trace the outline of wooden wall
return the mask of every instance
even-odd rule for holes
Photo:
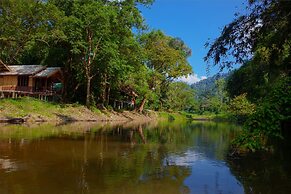
[[[34,78],[30,76],[29,78],[28,85],[29,87],[33,87],[35,84],[34,85],[35,79]]]
[[[0,76],[0,90],[14,90],[18,83],[18,77],[16,76]]]
[[[3,76],[2,79],[3,79],[2,84],[4,85],[17,86],[18,82],[18,77],[16,76]],[[0,82],[1,84],[1,80]]]

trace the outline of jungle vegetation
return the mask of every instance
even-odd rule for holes
[[[63,101],[84,104],[88,107],[109,108],[114,105],[114,101],[131,103],[135,101],[137,111],[142,112],[145,107],[153,109],[161,109],[176,108],[183,109],[186,105],[177,104],[173,105],[168,102],[174,100],[172,89],[180,88],[186,97],[190,95],[192,91],[188,85],[181,83],[174,83],[175,79],[191,73],[192,69],[187,59],[191,54],[191,49],[179,38],[169,36],[159,30],[149,30],[138,8],[140,6],[150,6],[154,0],[129,0],[123,1],[101,0],[49,0],[45,1],[39,0],[2,0],[0,4],[0,60],[5,64],[38,64],[50,66],[59,66],[63,68],[64,76],[64,90]],[[185,103],[189,101],[185,98]]]
[[[240,68],[234,70],[227,76],[213,78],[209,87],[200,91],[196,85],[191,87],[185,83],[177,82],[177,78],[191,74],[193,70],[187,59],[193,53],[181,38],[172,37],[159,30],[150,30],[140,12],[139,6],[150,7],[154,0],[126,0],[122,1],[106,0],[2,0],[0,4],[0,60],[5,64],[38,64],[50,66],[62,66],[65,79],[63,101],[84,104],[88,107],[97,107],[101,109],[113,109],[115,102],[123,102],[134,103],[134,109],[140,113],[145,109],[173,111],[185,111],[201,115],[225,115],[245,125],[243,133],[234,142],[234,147],[249,150],[270,149],[274,140],[282,141],[284,137],[282,130],[290,125],[291,90],[290,86],[291,40],[291,2],[280,0],[248,0],[247,10],[243,13],[237,13],[233,21],[224,27],[219,37],[212,42],[207,42],[208,53],[205,58],[209,65],[219,66],[221,70],[231,69],[236,65],[241,64]]]
[[[231,68],[236,64],[243,64],[240,68],[234,71],[228,79],[226,85],[226,89],[230,98],[229,110],[239,119],[244,122],[244,131],[234,142],[234,147],[246,150],[271,150],[274,142],[284,142],[284,134],[290,125],[291,115],[291,91],[290,85],[291,47],[291,2],[278,0],[249,0],[247,10],[245,14],[237,14],[235,19],[223,29],[220,36],[212,42],[206,44],[209,50],[205,58],[205,60],[219,66],[222,69]]]

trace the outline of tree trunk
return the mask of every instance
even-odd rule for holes
[[[87,78],[87,82],[86,93],[86,105],[88,109],[90,106],[91,91],[90,90],[91,82],[91,78]]]
[[[63,86],[62,91],[63,89],[62,96],[62,101],[66,103],[67,102],[69,101],[69,93],[68,95],[69,87],[69,83],[72,78],[71,79],[72,73],[71,69],[72,63],[72,58],[70,57],[69,56],[65,65],[64,64],[63,77]]]
[[[146,102],[146,97],[144,97],[140,105],[137,110],[139,113],[142,113],[144,108],[144,106]]]
[[[111,89],[110,84],[107,84],[107,88],[106,99],[106,105],[107,107],[110,103],[110,93]]]
[[[100,105],[101,103],[103,107],[104,106],[106,102],[106,92],[107,88],[106,90],[107,86],[106,88],[107,77],[106,73],[103,73],[101,76],[101,81],[99,90],[100,92],[99,101]]]

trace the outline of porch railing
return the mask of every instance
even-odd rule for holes
[[[33,88],[28,86],[16,86],[10,85],[6,85],[4,86],[0,86],[0,90],[5,91],[18,91],[29,92],[33,92]]]

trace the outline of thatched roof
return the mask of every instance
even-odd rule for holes
[[[47,77],[47,78],[53,75],[58,72],[61,72],[61,68],[59,67],[47,67],[47,68],[42,71],[41,71],[34,76],[35,77]]]
[[[34,75],[47,68],[45,66],[37,65],[8,65],[10,66],[6,66],[11,70],[9,71],[2,71],[1,70],[0,75],[25,75],[29,76],[30,75]]]

